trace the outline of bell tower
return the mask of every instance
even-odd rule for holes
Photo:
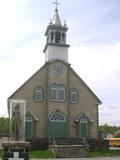
[[[68,62],[68,50],[69,46],[70,45],[66,44],[66,33],[68,29],[66,24],[65,21],[63,25],[62,26],[58,11],[58,4],[57,0],[56,1],[55,3],[54,1],[55,6],[56,4],[55,11],[53,18],[50,22],[45,33],[46,38],[47,36],[46,44],[43,51],[45,54],[45,62],[47,62],[53,60],[61,60],[67,62]]]

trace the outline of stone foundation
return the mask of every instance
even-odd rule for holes
[[[55,153],[57,158],[81,158],[79,157],[83,158],[88,157],[88,152],[84,146],[82,145],[50,145],[49,148],[50,146],[50,150],[51,150]]]

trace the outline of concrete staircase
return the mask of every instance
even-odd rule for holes
[[[54,152],[57,158],[73,158],[88,157],[88,155],[89,147],[85,139],[84,138],[78,139],[66,138],[68,139],[59,139],[49,138],[49,149],[53,152]]]

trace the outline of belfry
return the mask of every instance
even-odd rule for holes
[[[66,33],[68,29],[65,23],[62,26],[61,21],[58,13],[58,9],[56,5],[55,12],[53,18],[50,22],[45,33],[45,35],[47,38],[46,44],[44,49],[43,52],[45,52],[45,60],[46,62],[52,60],[57,60],[55,59],[61,60],[67,62],[68,62],[68,50],[69,46],[70,45],[66,44]]]

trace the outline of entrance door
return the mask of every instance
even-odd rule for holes
[[[29,116],[30,117],[26,117],[25,126],[25,138],[32,138],[33,130],[33,119]]]
[[[49,125],[49,136],[53,137],[54,138],[65,138],[66,132],[66,120],[64,114],[58,112],[53,114],[52,114],[50,118]]]
[[[80,137],[83,138],[87,138],[88,136],[88,120],[85,118],[81,118],[80,120],[80,124],[78,125],[80,125],[79,130],[80,128]]]

